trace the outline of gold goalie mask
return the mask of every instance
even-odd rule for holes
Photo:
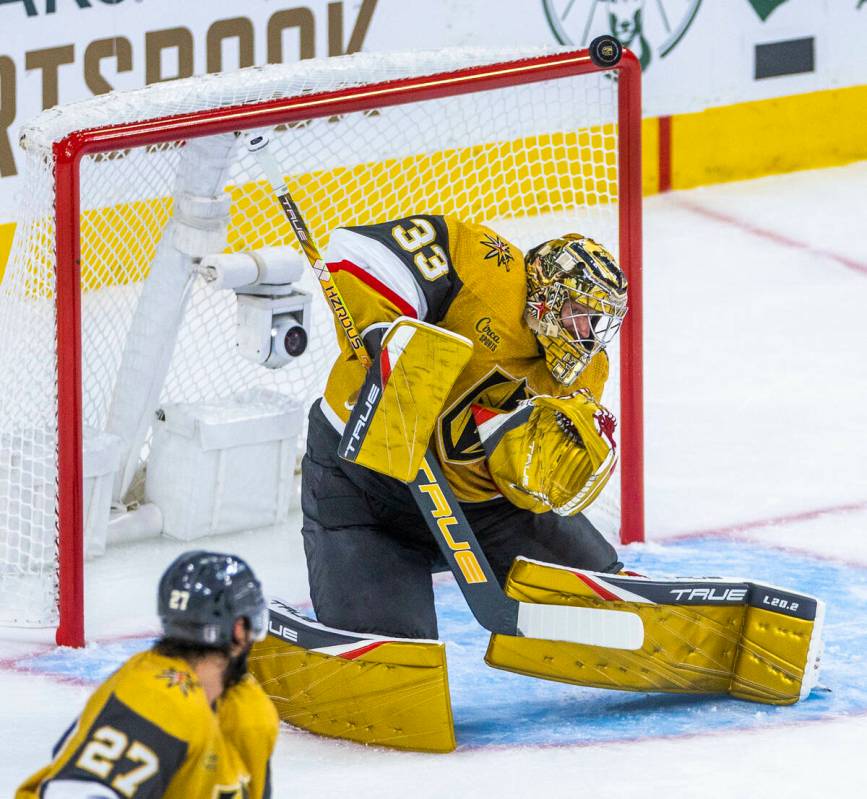
[[[627,282],[623,273],[609,252],[594,240],[579,234],[569,233],[533,248],[526,254],[527,290],[526,321],[537,337],[544,351],[548,367],[555,379],[563,385],[571,385],[597,352],[603,349],[614,338],[627,311]]]

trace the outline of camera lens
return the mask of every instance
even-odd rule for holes
[[[293,357],[297,357],[303,354],[307,348],[308,338],[306,331],[302,326],[297,325],[288,329],[284,338],[284,347],[287,354]]]

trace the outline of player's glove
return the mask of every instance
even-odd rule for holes
[[[473,413],[488,460],[488,468],[499,490],[513,504],[537,513],[552,511],[565,516],[574,515],[586,507],[599,495],[616,466],[617,456],[613,434],[616,422],[612,414],[596,402],[588,392],[582,391],[565,398],[538,396],[520,404],[514,411],[506,412],[477,405],[473,406]]]

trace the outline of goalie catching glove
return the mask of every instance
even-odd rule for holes
[[[564,516],[574,515],[589,505],[599,494],[612,474],[617,462],[616,445],[613,436],[616,421],[609,411],[594,401],[588,392],[582,391],[567,397],[537,396],[521,404],[510,413],[474,405],[472,410],[488,460],[488,467],[494,481],[504,497],[517,506],[538,513],[551,511]]]

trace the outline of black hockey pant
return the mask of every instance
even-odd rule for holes
[[[431,572],[446,570],[445,562],[406,485],[340,459],[336,453],[339,437],[316,403],[311,410],[306,453],[302,463],[303,534],[311,596],[318,621],[345,630],[399,637],[436,639],[437,631]],[[552,563],[600,571],[616,571],[621,567],[614,549],[584,516],[562,517],[552,513],[537,514],[515,507],[504,499],[461,505],[501,585],[517,555]]]

